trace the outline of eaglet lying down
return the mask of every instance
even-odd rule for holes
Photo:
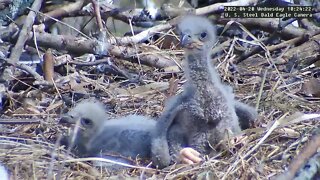
[[[65,115],[61,119],[62,122],[72,123],[76,124],[78,120],[81,127],[75,129],[68,138],[69,144],[75,154],[81,157],[102,157],[117,156],[135,159],[136,158],[146,158],[150,159],[151,153],[150,154],[151,144],[151,132],[154,131],[155,125],[155,121],[147,117],[138,115],[130,115],[114,119],[110,119],[108,115],[105,113],[102,103],[95,101],[85,101],[78,104]]]

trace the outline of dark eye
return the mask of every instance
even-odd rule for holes
[[[81,118],[81,122],[82,126],[86,127],[90,126],[94,125],[93,124],[92,120],[91,120],[87,118]]]
[[[207,37],[207,33],[206,32],[202,32],[200,35],[200,39],[203,40]]]

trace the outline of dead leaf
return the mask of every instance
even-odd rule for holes
[[[320,80],[315,78],[313,78],[308,81],[304,82],[300,91],[301,93],[306,95],[309,96],[316,97],[320,97]]]

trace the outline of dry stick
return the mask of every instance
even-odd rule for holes
[[[301,19],[300,22],[303,28],[304,26],[307,30],[312,31],[319,31],[319,27],[314,24],[313,22],[309,21],[309,19],[305,18],[306,19]]]
[[[0,135],[0,139],[1,141],[5,141],[9,142],[13,144],[19,145],[25,147],[31,147],[31,145],[23,143],[19,143],[22,141],[24,142],[27,141],[31,143],[31,142],[35,144],[43,145],[47,146],[47,147],[52,149],[54,146],[49,142],[41,141],[34,139],[27,138],[15,137],[6,136]]]
[[[270,52],[280,49],[287,47],[291,45],[293,45],[299,42],[303,39],[303,36],[299,37],[297,37],[283,42],[276,45],[267,46],[267,48]]]
[[[13,76],[9,76],[20,83],[24,84],[25,85],[29,87],[27,88],[31,88],[35,90],[40,90],[40,89],[30,85],[23,81]],[[33,116],[44,116],[47,114],[44,114],[40,113],[42,114],[36,113],[38,114],[33,114],[27,113],[29,114],[19,114],[19,116],[21,115],[28,116],[32,115]],[[12,96],[10,95],[11,93],[13,98],[13,96],[17,97],[20,97],[20,94],[18,93],[14,93],[11,91],[12,92],[8,95]],[[42,80],[43,81],[40,81],[46,83],[43,85],[51,85],[47,82]],[[43,93],[47,96],[51,96],[48,93],[44,92],[41,93]],[[11,115],[14,116],[15,116],[15,114]]]
[[[79,118],[76,122],[75,126],[73,131],[74,131],[70,141],[69,147],[67,149],[66,154],[68,157],[71,153],[71,150],[75,144],[75,141],[78,134],[80,127],[81,129],[80,124],[80,120]],[[59,167],[64,167],[66,163],[66,161],[64,158],[63,160],[58,162],[60,165],[61,166]],[[60,168],[58,171],[57,177],[60,177],[58,178],[56,179],[60,179],[61,174],[61,170],[63,169]],[[61,138],[60,140],[55,143],[60,143]],[[52,161],[51,161],[52,163],[54,162]]]
[[[263,141],[261,141],[265,139],[263,137],[259,142],[254,148],[241,158],[241,160],[240,160],[238,159],[233,165],[232,167],[231,165],[227,172],[222,179],[225,179],[229,172],[243,159],[247,158],[249,155],[259,147],[260,143],[262,144]],[[256,109],[258,109],[262,93],[263,88],[265,83],[266,75],[268,70],[266,70],[263,77],[261,85],[259,92],[259,95],[257,101],[255,110]],[[266,139],[269,135],[267,136],[268,132],[265,136]],[[271,130],[272,127],[269,129]],[[269,132],[271,133],[273,131]],[[276,125],[275,127],[277,127]]]
[[[49,47],[57,49],[64,49],[73,52],[79,52],[81,50],[82,53],[95,53],[94,49],[96,49],[98,45],[98,42],[94,40],[78,41],[78,38],[73,38],[69,36],[58,35],[54,35],[47,33],[40,33],[36,32],[36,34],[30,34],[30,40],[27,42],[31,42],[33,35],[37,36],[37,41],[40,46]],[[142,63],[153,67],[162,68],[170,66],[175,65],[175,63],[167,57],[160,55],[162,54],[157,54],[144,54],[140,55],[140,60]],[[121,46],[111,45],[109,50],[112,55],[126,59],[132,59],[136,54],[135,48]]]
[[[53,35],[49,33],[44,33],[46,32],[40,33],[36,32],[35,34],[31,33],[30,32],[28,43],[32,43],[31,38],[32,40],[33,36],[37,36],[37,41],[39,45],[40,46],[54,48],[58,50],[63,49],[64,49],[71,52],[80,53],[78,52],[85,53],[95,53],[95,49],[99,48],[98,47],[98,42],[94,40],[78,41],[82,39],[69,36],[57,35]]]
[[[69,28],[70,28],[78,33],[84,37],[88,39],[93,39],[91,38],[79,30],[74,27],[69,25],[70,24],[64,23],[64,22],[57,19],[53,17],[51,17],[43,13],[38,10],[30,9],[30,10],[35,12],[41,15],[53,20],[58,23],[62,24],[68,27]]]
[[[222,178],[222,180],[226,179],[228,174],[239,164],[242,160],[248,158],[253,152],[257,150],[260,146],[269,136],[281,123],[284,118],[289,114],[287,113],[286,113],[282,116],[276,121],[274,123],[267,132],[253,148],[245,154],[242,158],[242,159],[237,159],[228,169],[227,171]]]
[[[172,170],[169,171],[171,172],[168,172],[164,178],[166,180],[166,179],[170,179],[172,178],[167,177],[174,174],[175,173],[188,166],[191,166],[189,165],[184,165],[182,166]],[[172,179],[174,179],[173,177]]]
[[[136,52],[135,53],[138,61],[139,67],[140,70],[139,75],[141,75],[142,69],[140,58],[138,51],[138,49],[136,43],[133,44]],[[132,24],[132,20],[130,19],[129,18],[129,23],[132,35],[133,34],[134,36],[134,32]]]
[[[138,169],[142,169],[154,171],[158,171],[163,172],[162,170],[159,170],[147,167],[132,165],[124,163],[111,160],[105,158],[93,157],[90,157],[86,158],[80,158],[76,159],[64,160],[64,162],[68,163],[73,162],[78,162],[93,161],[97,161],[110,163],[123,166],[126,167]],[[61,163],[62,161],[58,162]]]
[[[54,86],[54,87],[56,90],[60,98],[63,99],[63,98],[58,88],[56,83],[55,83],[53,79],[51,80]]]
[[[278,68],[275,63],[272,57],[271,56],[270,51],[266,50],[266,54],[265,54],[267,62],[269,63],[270,67],[273,67],[277,73],[279,77],[279,80],[281,80],[283,84],[287,85],[287,83],[284,79]],[[286,88],[290,91],[289,87]]]
[[[267,133],[263,136],[257,144],[239,160],[239,159],[235,162],[234,162],[232,166],[230,166],[227,172],[222,179],[225,179],[228,174],[232,170],[237,166],[242,159],[247,159],[251,153],[252,154],[255,150],[259,149],[258,148],[275,129],[279,127],[282,127],[291,123],[297,123],[303,121],[312,119],[320,117],[320,114],[305,114],[302,116],[299,115],[298,117],[294,115],[288,116],[290,117],[285,118],[289,113],[287,112],[277,120],[274,123],[270,128]],[[314,146],[312,145],[311,147],[307,147],[307,148],[304,152],[308,155],[301,155],[303,158],[303,160],[305,163],[307,158],[312,156],[313,152],[317,152],[317,148],[315,148],[315,146],[319,147],[320,147],[320,137],[318,136],[317,136],[312,139],[311,145],[312,144],[316,145]],[[297,162],[298,166],[301,162]],[[312,143],[313,142],[317,141],[316,142],[318,143]]]
[[[16,67],[27,72],[34,77],[39,84],[46,86],[52,86],[52,83],[48,82],[43,80],[42,76],[41,76],[35,71],[30,67],[24,64],[13,64],[9,62],[9,59],[4,58],[0,58],[1,59],[7,62],[7,63]]]
[[[268,70],[269,69],[266,69],[263,76],[260,88],[259,90],[259,94],[258,95],[255,109],[258,110],[259,108],[260,103],[262,95],[263,89],[265,83],[266,77]]]
[[[48,17],[57,18],[62,17],[75,12],[79,10],[80,10],[83,5],[85,0],[78,0],[73,3],[70,3],[60,8],[54,9],[53,11],[47,12],[42,20],[39,21],[43,22],[48,21],[50,19],[52,19]]]
[[[9,124],[13,125],[18,124],[38,124],[42,121],[39,119],[23,119],[25,120],[19,119],[8,119],[0,118],[0,124]]]
[[[39,59],[41,59],[41,57],[38,44],[37,45],[37,40],[36,36],[34,36],[34,42],[35,46]],[[35,35],[36,30],[36,28],[33,28],[33,32]]]
[[[247,27],[258,28],[261,30],[266,31],[271,33],[278,30],[279,23],[278,19],[274,18],[232,18],[232,20],[244,25]],[[303,35],[308,34],[314,35],[314,33],[318,34],[316,33],[318,32],[308,32],[308,31],[302,28],[293,26],[294,25],[289,25],[280,32],[281,37],[286,38],[293,38],[301,36],[305,36]],[[218,22],[223,23],[229,22],[230,20],[230,18],[220,18],[218,21]]]
[[[146,170],[147,169],[143,169],[142,171],[139,179],[141,180],[145,180],[147,178],[144,178],[144,177]],[[148,168],[152,165],[152,162],[151,162],[145,167]]]
[[[242,30],[246,32],[247,32],[248,35],[257,42],[259,42],[259,46],[265,51],[265,55],[267,60],[270,65],[270,66],[274,67],[279,76],[281,81],[285,84],[286,84],[286,83],[283,78],[278,69],[275,65],[275,64],[271,56],[270,51],[268,51],[268,50],[264,43],[260,42],[259,41],[253,34],[251,34],[249,30],[241,24],[237,22],[234,23],[237,23]]]
[[[30,67],[24,64],[16,64],[15,66],[20,69],[23,70],[24,70],[34,77],[35,79],[42,82],[43,80],[42,76],[41,76],[35,71]],[[15,64],[10,64],[13,65]]]
[[[111,39],[110,43],[114,44],[118,43],[122,45],[127,44],[134,43],[138,43],[140,42],[149,36],[151,36],[158,32],[166,30],[171,28],[178,23],[179,19],[185,15],[182,15],[175,18],[174,18],[166,23],[158,25],[140,32],[140,33],[130,37],[115,38]],[[258,0],[246,0],[248,1],[238,0],[240,1],[236,1],[227,3],[218,3],[208,6],[196,9],[195,12],[196,15],[205,15],[222,10],[225,6],[244,6],[254,4],[258,2]]]
[[[237,22],[233,22],[237,24],[238,24],[241,29],[246,32],[247,32],[247,33],[251,38],[257,42],[258,42],[259,46],[265,51],[265,55],[267,60],[271,67],[274,67],[279,76],[281,81],[285,84],[286,84],[286,83],[283,78],[277,67],[276,67],[274,62],[271,56],[270,51],[268,51],[268,50],[264,43],[260,42],[259,41],[253,34],[251,34],[249,30],[241,24]]]
[[[260,52],[261,48],[260,50],[261,47],[257,47],[253,48],[250,52],[246,53],[245,53],[242,55],[237,59],[237,63],[241,62],[242,61],[256,53]],[[276,28],[274,33],[272,33],[270,37],[266,40],[265,41],[266,43],[269,42],[275,37],[281,34],[279,33],[280,29],[280,27],[279,27],[281,22],[278,22],[278,26],[273,28]],[[305,30],[305,35],[299,36],[298,35],[298,40],[301,40],[306,39],[308,38],[303,38],[307,33]],[[288,24],[285,25],[281,25],[284,27],[281,27],[283,30]],[[289,27],[286,29],[290,28],[289,29],[291,28],[296,29],[296,28],[292,26],[293,27]],[[316,32],[311,32],[309,36],[314,33]],[[302,30],[301,28],[301,32],[303,32]]]
[[[114,38],[113,38],[109,41],[113,44],[121,44],[138,43],[140,42],[147,37],[161,31],[172,28],[172,26],[176,25],[181,17],[182,16],[177,16],[179,17],[175,18],[164,24],[161,24],[148,29],[136,35],[130,37]],[[203,15],[211,13],[221,9],[224,6],[243,5],[247,5],[251,4],[256,3],[257,0],[249,0],[245,2],[241,1],[236,1],[228,3],[219,3],[209,6],[197,9],[196,10],[196,14],[199,15]],[[157,64],[149,63],[161,68],[168,66],[166,65],[155,65]],[[111,49],[117,54],[122,54],[113,48],[109,48]],[[151,59],[152,58],[151,56],[153,55],[150,55]],[[39,11],[35,11],[38,12],[39,14]],[[153,59],[150,60],[153,61]]]
[[[311,157],[317,152],[317,150],[320,146],[320,135],[318,134],[316,135],[314,135],[311,140],[304,149],[300,152],[298,156],[296,156],[289,166],[288,171],[277,177],[277,180],[284,179],[284,178],[290,180],[288,179],[293,179],[295,175],[298,171],[308,160]]]
[[[17,63],[22,53],[25,43],[29,37],[28,34],[32,29],[32,26],[34,22],[36,15],[37,14],[33,11],[30,11],[20,32],[19,37],[16,43],[16,44],[12,50],[10,55],[9,62],[14,65]],[[42,0],[35,0],[31,8],[38,11],[40,9],[42,2]]]
[[[108,60],[109,56],[108,58],[104,58],[99,60],[88,62],[72,61],[68,62],[69,64],[73,64],[79,66],[93,66],[105,63],[108,63],[109,59]]]
[[[318,60],[317,57],[318,53],[319,55],[320,45],[320,34],[316,35],[312,36],[314,37],[309,38],[309,41],[302,44],[296,47],[292,48],[285,53],[284,56],[285,59],[290,59],[293,57],[294,57],[301,63],[300,61],[309,61],[309,63],[305,65],[309,65],[313,63]]]
[[[51,155],[48,171],[47,179],[49,180],[54,179],[53,176],[53,171],[55,159],[57,158],[57,154],[56,150],[58,150],[59,145],[60,147],[60,142],[62,138],[62,137],[60,134],[57,139],[55,145],[54,143],[54,147],[51,153]],[[60,179],[60,174],[61,176],[60,170],[61,172],[61,168],[60,166],[57,177],[56,179]]]
[[[131,78],[129,74],[125,71],[121,69],[117,66],[111,62],[110,58],[107,58],[108,62],[108,65],[119,73],[123,75],[121,76],[123,76],[128,79],[130,79]]]
[[[101,16],[99,2],[98,2],[95,0],[91,0],[94,10],[95,15],[96,17],[96,21],[98,25],[99,29],[99,31],[103,31],[104,28],[103,27]]]
[[[233,55],[233,50],[235,45],[236,39],[235,37],[232,41],[232,42],[228,51],[225,57],[224,56],[224,60],[217,65],[216,68],[218,69],[223,63],[227,61],[227,59],[232,58],[230,57],[232,53]]]
[[[300,37],[293,38],[289,40],[283,42],[276,45],[266,46],[267,50],[271,52],[273,51],[287,47],[288,47],[302,41],[302,40],[306,38],[303,36],[298,36]],[[249,57],[255,54],[260,52],[261,48],[260,50],[261,47],[257,47],[255,48],[249,52],[242,55],[238,58],[237,58],[236,62],[239,63]]]
[[[114,37],[110,39],[110,43],[113,44],[117,44],[124,45],[134,43],[138,43],[142,41],[148,37],[153,35],[157,33],[158,32],[172,28],[173,25],[177,24],[177,18],[175,18],[164,24],[161,24],[145,30],[133,36],[129,37],[124,37],[118,38],[120,37]]]

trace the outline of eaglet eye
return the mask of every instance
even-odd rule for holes
[[[93,124],[93,123],[90,119],[86,118],[81,118],[81,122],[82,126],[87,127],[94,125]]]
[[[207,36],[207,33],[206,32],[202,32],[200,35],[200,40],[204,40]]]

